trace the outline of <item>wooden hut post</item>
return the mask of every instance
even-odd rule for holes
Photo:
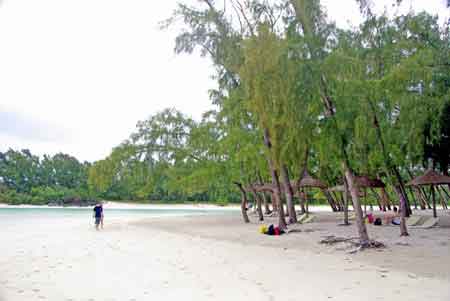
[[[447,205],[445,201],[444,195],[442,194],[441,189],[443,190],[444,189],[439,186],[437,186],[436,189],[439,195],[440,202],[443,210],[448,210]]]
[[[433,215],[435,219],[437,216],[436,205],[435,194],[434,185],[431,185],[432,202],[433,204]]]
[[[412,199],[414,203],[414,209],[417,210],[418,208],[416,197],[416,194],[415,196],[414,191],[412,187],[409,187],[409,189]]]
[[[301,214],[305,214],[306,212],[306,198],[305,194],[304,189],[300,189],[299,187],[299,194],[301,210]]]
[[[308,189],[305,189],[305,195],[306,203],[305,201],[306,213],[308,216],[309,212],[309,200]]]

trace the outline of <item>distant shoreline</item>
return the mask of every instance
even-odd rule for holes
[[[127,202],[105,201],[104,200],[103,205],[105,209],[172,209],[195,210],[201,209],[216,210],[236,210],[240,209],[239,205],[234,205],[234,204],[222,206],[218,205],[204,203],[180,204],[161,203],[155,204],[147,204]],[[89,208],[92,206],[60,206],[38,205],[31,205],[27,204],[21,205],[9,205],[5,203],[0,203],[0,208],[33,208],[74,209],[80,209]]]

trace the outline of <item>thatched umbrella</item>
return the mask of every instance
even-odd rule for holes
[[[303,174],[303,177],[298,181],[297,182],[297,187],[302,188],[307,187],[316,188],[325,189],[328,187],[323,182],[318,179],[313,178],[306,170]]]
[[[359,188],[362,188],[364,191],[364,212],[366,215],[366,189],[369,188],[371,189],[376,188],[385,188],[386,186],[380,179],[374,178],[369,178],[369,176],[363,175],[361,176],[357,176],[355,177],[355,181]]]
[[[364,193],[363,196],[365,199],[366,195],[366,189],[369,188],[383,188],[387,186],[379,179],[375,178],[371,178],[367,176],[355,176],[355,181],[358,186],[360,189],[364,189]],[[343,185],[339,185],[332,187],[327,190],[330,192],[339,192],[343,193],[344,197],[344,224],[348,226],[348,212],[347,205],[348,207],[347,201],[348,201],[346,192],[346,188],[344,184]],[[364,202],[364,212],[366,212],[366,202]]]
[[[355,181],[360,188],[383,188],[387,186],[379,179],[374,179],[370,178],[367,176],[356,176],[355,179]]]
[[[450,184],[450,177],[448,176],[441,175],[433,170],[432,169],[428,169],[422,176],[418,176],[406,184],[409,186],[420,186],[431,185],[432,196],[433,208],[433,215],[436,219],[437,216],[435,195],[434,186],[437,185]]]
[[[270,183],[267,183],[263,184],[254,184],[253,187],[257,192],[270,192],[272,193],[275,189],[275,185],[274,185]],[[251,191],[251,188],[247,187],[246,190]]]
[[[318,188],[322,190],[322,191],[326,190],[327,187],[328,186],[318,179],[314,178],[305,170],[301,179],[298,180],[295,186],[296,186],[296,191],[298,191],[302,188]],[[327,198],[330,203],[330,207],[331,205],[334,211],[334,209],[333,205],[328,198],[328,195],[326,195]],[[306,212],[308,212],[308,208],[306,208]]]

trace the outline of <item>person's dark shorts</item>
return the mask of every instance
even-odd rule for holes
[[[99,225],[101,221],[101,217],[95,217],[95,224],[98,225]]]

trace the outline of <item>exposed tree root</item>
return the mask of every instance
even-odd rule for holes
[[[351,237],[353,238],[337,237],[333,235],[332,236],[328,236],[324,239],[319,242],[322,244],[333,245],[338,243],[347,242],[354,244],[355,242],[353,241],[359,238]]]
[[[352,247],[357,247],[348,252],[352,254],[365,249],[374,249],[385,248],[386,246],[381,242],[374,240],[370,240],[366,243],[364,244],[360,242],[358,237],[344,238],[346,237],[337,237],[333,235],[332,236],[328,236],[324,239],[320,241],[321,244],[334,245],[340,243],[348,243],[352,245]]]

